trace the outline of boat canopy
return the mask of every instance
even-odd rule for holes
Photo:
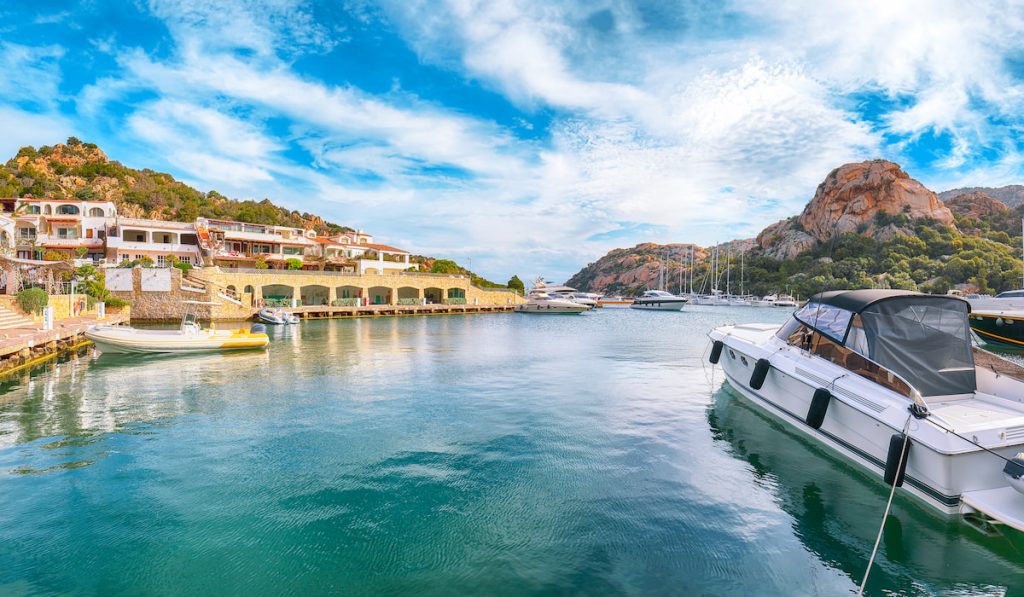
[[[976,380],[968,315],[970,311],[970,304],[958,297],[893,290],[854,290],[825,292],[814,296],[793,316],[800,322],[838,343],[865,356],[872,361],[902,376],[924,396],[955,395],[975,392]]]

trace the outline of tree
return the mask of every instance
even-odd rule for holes
[[[506,285],[511,289],[515,290],[521,293],[525,292],[525,286],[521,279],[519,279],[517,275],[513,275],[510,279]]]
[[[288,270],[298,270],[302,269],[303,263],[302,259],[294,258],[289,258],[286,262]]]
[[[430,270],[431,273],[451,274],[458,274],[463,272],[463,269],[454,261],[446,259],[435,260]]]
[[[268,264],[262,256],[256,258],[254,264],[254,268],[258,270],[265,270],[269,268]]]

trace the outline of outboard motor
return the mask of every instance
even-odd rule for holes
[[[267,329],[265,324],[260,323],[255,323],[251,326],[250,333],[266,333]]]
[[[1005,463],[1003,470],[1003,474],[1006,479],[1013,488],[1020,493],[1024,494],[1024,452],[1021,452]]]

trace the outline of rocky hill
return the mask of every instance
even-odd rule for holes
[[[965,192],[942,201],[955,215],[977,219],[996,215],[1011,210],[1006,204],[980,191]]]
[[[938,195],[941,200],[945,202],[958,196],[966,194],[981,193],[999,201],[1012,208],[1016,208],[1024,205],[1024,185],[1009,185],[1002,187],[971,187],[954,189],[942,192]]]
[[[935,194],[890,161],[876,160],[844,165],[828,173],[801,214],[769,226],[753,241],[734,241],[734,248],[744,250],[745,289],[760,295],[787,290],[804,296],[821,290],[881,286],[946,292],[953,284],[969,284],[986,291],[1021,287],[1021,221],[1024,205],[1014,209],[984,193],[972,192],[953,195],[948,206]],[[642,244],[630,249],[617,249],[579,271],[568,284],[585,290],[627,294],[655,287],[663,258],[672,291],[679,277],[689,277],[688,264],[677,255],[691,244],[662,245]],[[717,282],[707,257],[711,250],[697,247],[696,287],[725,289],[724,278],[719,270]],[[733,290],[737,290],[740,250],[731,253]],[[728,253],[722,250],[718,264],[724,267]]]
[[[858,233],[885,240],[905,231],[891,222],[883,223],[878,214],[891,217],[902,215],[911,220],[926,218],[945,225],[954,225],[954,214],[940,201],[936,195],[906,173],[895,163],[883,160],[847,164],[833,170],[817,188],[816,193],[800,215],[769,226],[756,239],[766,255],[778,258],[792,258],[822,243],[844,234]]]
[[[316,229],[324,234],[350,229],[323,220],[317,215],[284,209],[267,199],[259,201],[230,199],[214,191],[204,193],[174,179],[171,175],[146,169],[138,170],[108,159],[104,152],[94,144],[84,143],[73,137],[64,144],[36,148],[23,146],[16,156],[0,167],[0,196],[11,197],[23,196],[112,200],[118,205],[119,212],[127,216],[170,220],[191,221],[197,217],[224,218],[258,223]]]

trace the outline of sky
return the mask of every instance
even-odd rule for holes
[[[695,242],[703,245],[755,235],[770,223],[799,212],[831,169],[853,160],[893,159],[932,190],[1024,183],[1024,1],[906,0],[738,0],[674,2],[663,0],[405,0],[308,2],[299,0],[78,0],[8,1],[0,4],[0,156],[11,157],[22,145],[52,145],[72,135],[97,144],[112,158],[132,167],[166,171],[201,190],[274,202],[375,234],[377,240],[422,254],[452,258],[495,281],[542,276],[559,282],[613,248],[645,242]]]

